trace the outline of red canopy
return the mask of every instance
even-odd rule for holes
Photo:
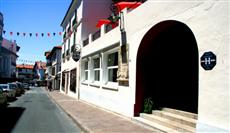
[[[107,19],[103,19],[99,20],[96,26],[96,27],[100,28],[103,24],[107,24],[111,23],[111,21]]]
[[[135,8],[142,4],[141,2],[120,2],[114,5],[118,7],[118,12],[119,12],[125,8],[127,7],[128,8],[134,9]]]

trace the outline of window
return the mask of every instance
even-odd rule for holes
[[[62,88],[63,92],[65,88],[65,74],[66,73],[62,72]]]
[[[117,82],[117,78],[118,64],[118,52],[113,53],[109,54],[108,55],[107,65],[108,73],[108,81],[111,82]]]
[[[71,70],[70,75],[70,90],[75,93],[76,93],[76,69],[72,69],[74,70]]]
[[[87,81],[88,80],[89,70],[88,66],[88,62],[87,60],[84,64],[84,72],[85,78],[83,79]]]
[[[100,58],[96,58],[94,59],[93,60],[93,65],[94,77],[94,81],[100,81]]]
[[[52,71],[51,75],[53,75],[54,77],[55,73],[55,67],[52,67]]]

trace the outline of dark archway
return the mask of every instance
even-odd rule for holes
[[[136,72],[136,99],[134,109],[134,115],[138,116],[143,109],[143,103],[144,99],[148,97],[152,97],[155,107],[158,108],[166,107],[196,113],[198,112],[198,49],[195,37],[189,27],[183,23],[177,21],[171,20],[167,20],[159,23],[151,28],[146,34],[143,38],[139,47],[137,55]]]

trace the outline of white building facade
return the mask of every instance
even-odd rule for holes
[[[69,7],[69,8],[61,24],[63,28],[63,38],[62,53],[61,84],[60,91],[68,95],[78,99],[80,94],[79,95],[80,79],[80,61],[76,62],[72,59],[72,55],[74,50],[76,46],[80,46],[80,48],[82,44],[81,40],[88,37],[88,35],[92,32],[96,31],[97,29],[94,25],[97,21],[95,17],[99,19],[100,18],[108,15],[108,11],[103,12],[105,11],[103,10],[110,10],[105,8],[107,6],[111,3],[106,0],[95,1],[89,0],[73,0]],[[96,7],[95,4],[97,4],[98,5]]]
[[[0,59],[0,77],[5,78],[15,78],[16,76],[16,60],[18,56],[17,53],[20,48],[19,45],[18,47],[16,41],[11,41],[4,38],[3,38],[1,47],[0,48],[1,48]]]
[[[63,63],[62,72],[68,72],[77,66],[77,84],[76,86],[78,91],[77,98],[95,105],[129,117],[137,116],[142,112],[144,98],[151,97],[157,107],[168,107],[195,113],[199,115],[196,128],[196,132],[209,131],[221,131],[225,132],[230,131],[230,117],[229,70],[229,42],[230,38],[229,33],[229,1],[181,1],[173,0],[165,2],[161,1],[148,0],[135,9],[131,10],[126,8],[121,11],[119,25],[110,29],[107,24],[102,25],[98,30],[94,27],[99,20],[108,18],[111,11],[108,10],[111,3],[95,2],[90,3],[90,0],[83,0],[78,3],[76,7],[78,17],[78,21],[82,22],[78,26],[76,36],[76,43],[82,44],[81,56],[81,60],[76,63],[69,61]],[[106,6],[101,17],[97,15],[100,11],[94,13],[93,8],[100,6]],[[71,47],[63,42],[63,54]],[[217,58],[211,58],[214,56],[204,56],[209,53],[213,54]],[[104,10],[101,7],[96,9]],[[66,76],[65,81],[70,76]],[[66,23],[66,29],[69,29]],[[212,63],[215,64],[209,68]],[[87,6],[91,4],[95,6]]]

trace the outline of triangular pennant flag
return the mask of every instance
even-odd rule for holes
[[[55,34],[57,33],[53,33],[53,36],[57,35]]]
[[[32,33],[29,33],[30,37],[32,36]]]
[[[44,33],[41,33],[42,38],[44,35]]]
[[[19,36],[19,34],[21,33],[17,32],[17,36]]]
[[[38,33],[36,33],[36,37],[38,37]]]
[[[62,34],[62,32],[59,32],[60,37]]]
[[[48,37],[50,37],[50,33],[47,33]]]
[[[26,36],[26,33],[23,33],[23,36]]]
[[[13,35],[13,32],[10,32],[10,35]]]
[[[4,30],[3,33],[4,34],[7,32]]]

